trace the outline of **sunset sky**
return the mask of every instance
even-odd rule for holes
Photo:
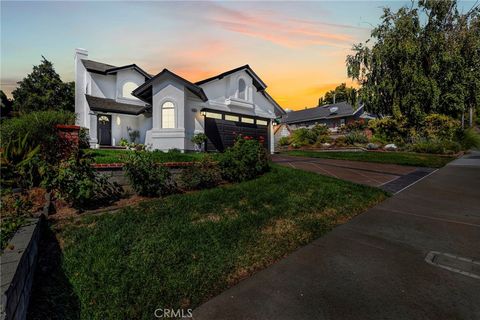
[[[346,75],[345,58],[353,44],[367,39],[373,26],[378,23],[383,7],[388,6],[397,9],[411,1],[342,2],[110,2],[9,2],[1,1],[1,89],[9,95],[18,81],[31,71],[32,66],[39,63],[42,55],[53,62],[56,69],[64,81],[73,81],[73,53],[75,48],[79,47],[88,49],[90,59],[116,65],[135,63],[150,73],[155,74],[166,68],[194,82],[248,63],[268,85],[267,91],[285,108],[296,109],[314,106],[324,93],[342,82],[350,83]]]

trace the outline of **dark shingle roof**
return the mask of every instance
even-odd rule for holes
[[[112,74],[124,69],[132,68],[143,75],[147,78],[151,78],[151,75],[146,72],[135,64],[133,64],[122,66],[119,67],[99,62],[90,60],[82,60],[82,62],[85,67],[88,71],[97,73],[106,74]]]
[[[260,90],[265,90],[267,86],[253,70],[248,64],[247,65],[241,66],[231,70],[227,71],[215,76],[199,81],[194,84],[198,85],[201,85],[208,82],[218,79],[222,79],[224,77],[228,75],[244,69],[251,76],[253,80],[253,83],[257,89],[257,90],[262,91]]]
[[[93,111],[108,112],[136,115],[140,114],[144,112],[146,108],[145,106],[122,103],[116,101],[112,99],[102,98],[89,95],[86,95],[86,98],[91,110]]]
[[[326,105],[302,110],[289,112],[282,117],[282,122],[291,123],[295,123],[307,121],[323,119],[336,118],[348,116],[352,116],[354,114],[354,110],[352,106],[346,102],[338,102],[340,103]]]
[[[106,73],[106,71],[112,68],[116,68],[116,66],[111,65],[95,61],[89,60],[82,60],[82,62],[86,69],[89,71],[104,73]]]

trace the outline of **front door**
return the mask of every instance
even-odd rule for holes
[[[111,144],[111,116],[109,115],[98,115],[97,120],[97,128],[98,140],[100,145],[105,145],[110,146]]]

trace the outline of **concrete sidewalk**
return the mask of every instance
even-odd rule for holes
[[[480,279],[474,277],[480,273],[480,153],[472,153],[450,164],[347,223],[335,229],[327,235],[296,251],[281,261],[245,280],[194,310],[194,319],[399,319],[480,319]]]

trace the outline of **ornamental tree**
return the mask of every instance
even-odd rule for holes
[[[479,107],[480,103],[480,9],[477,4],[465,13],[459,13],[455,0],[442,1],[430,0],[421,0],[416,6],[404,7],[395,12],[385,8],[379,25],[372,30],[370,39],[363,43],[355,44],[352,49],[353,53],[346,58],[348,76],[357,81],[362,86],[358,93],[368,112],[385,115],[405,115],[411,124],[418,124],[426,114],[439,113],[459,118],[469,107]]]
[[[56,72],[52,63],[42,56],[41,64],[33,67],[33,71],[22,80],[18,82],[18,87],[12,93],[14,99],[13,106],[14,110],[20,113],[28,113],[34,111],[57,110],[74,111],[74,95],[75,93],[74,82],[70,82],[64,83]]]

